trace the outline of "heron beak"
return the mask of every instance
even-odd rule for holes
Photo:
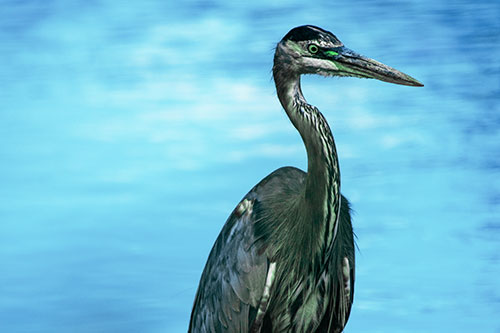
[[[341,75],[354,76],[377,79],[383,81],[396,84],[420,87],[424,85],[410,76],[377,61],[360,55],[349,49],[344,47],[339,47],[324,52],[324,56],[333,61]]]

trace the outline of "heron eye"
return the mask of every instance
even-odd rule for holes
[[[318,46],[314,45],[315,44],[310,44],[308,47],[309,52],[313,54],[317,53],[319,49]]]

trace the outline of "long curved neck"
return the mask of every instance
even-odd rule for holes
[[[340,211],[340,174],[336,149],[333,136],[326,120],[316,107],[309,105],[303,96],[300,85],[300,75],[295,73],[284,66],[274,65],[273,74],[279,99],[289,118],[300,134],[306,147],[308,160],[308,167],[305,186],[303,191],[302,202],[298,205],[307,209],[306,215],[311,218],[312,223],[322,224],[324,228],[324,240],[326,244],[330,244],[336,233],[338,215]]]

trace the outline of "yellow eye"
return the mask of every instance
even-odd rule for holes
[[[311,43],[308,47],[309,52],[313,54],[317,53],[319,49],[317,45],[312,44]]]

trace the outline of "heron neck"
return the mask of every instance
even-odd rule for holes
[[[325,240],[329,245],[336,232],[337,219],[340,207],[340,175],[337,154],[334,139],[327,121],[317,108],[307,103],[302,93],[300,85],[300,75],[292,73],[284,68],[274,66],[273,73],[279,99],[289,118],[300,134],[307,150],[308,164],[307,176],[302,198],[303,203],[302,207],[309,207],[308,215],[312,217],[311,221],[318,221],[318,223],[325,223]]]

